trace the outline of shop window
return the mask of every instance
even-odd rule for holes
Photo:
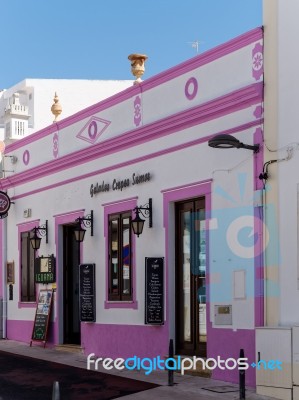
[[[109,216],[109,230],[108,234],[109,240],[109,295],[108,297],[110,301],[132,301],[132,270],[131,247],[132,240],[131,239],[131,231],[130,227],[131,219],[131,212],[125,212],[112,215]]]
[[[30,232],[22,232],[20,237],[21,241],[21,253],[20,257],[21,263],[21,302],[36,302],[36,295],[34,277],[34,260],[35,258],[34,251],[30,243]]]

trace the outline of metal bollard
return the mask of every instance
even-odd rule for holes
[[[239,373],[239,399],[241,400],[245,400],[245,370],[240,370]],[[244,358],[244,349],[240,349],[240,358]]]
[[[52,400],[60,400],[60,394],[59,383],[60,382],[56,381],[53,383]]]
[[[168,386],[173,386],[174,384],[174,373],[173,369],[168,369]],[[174,356],[174,352],[173,339],[170,339],[169,344],[169,358],[173,358]],[[169,366],[172,367],[173,367],[173,361],[169,362]]]

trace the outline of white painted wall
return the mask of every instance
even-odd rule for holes
[[[272,150],[278,149],[277,152],[268,153],[268,159],[282,159],[288,156],[287,148],[292,149],[292,158],[288,161],[283,161],[278,164],[278,174],[274,166],[269,168],[270,176],[268,183],[273,190],[278,182],[279,243],[281,256],[277,276],[279,283],[279,301],[276,306],[278,317],[278,324],[283,325],[299,324],[298,307],[299,303],[298,250],[298,217],[299,151],[299,121],[298,104],[299,82],[298,74],[299,66],[298,38],[299,30],[297,17],[299,12],[299,2],[295,0],[264,0],[266,20],[265,33],[265,42],[273,45],[273,51],[267,53],[268,57],[265,61],[265,67],[268,61],[268,72],[265,76],[266,83],[265,98],[265,109],[272,103],[272,113],[265,114],[265,122],[266,142]],[[275,135],[277,129],[278,135],[277,145],[275,145]],[[274,120],[277,125],[269,129]],[[275,70],[279,71],[277,75],[272,74]],[[270,201],[276,203],[273,197]],[[271,74],[271,61],[273,66]]]

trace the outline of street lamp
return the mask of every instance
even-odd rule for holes
[[[46,239],[46,243],[48,243],[48,220],[46,220],[45,224],[42,226],[34,227],[31,232],[33,232],[33,236],[31,238],[30,236],[30,241],[31,245],[34,250],[38,250],[40,247],[41,241],[41,237],[39,236],[40,234],[43,238],[45,235]]]
[[[86,229],[83,228],[81,224],[87,228],[91,228],[91,236],[93,236],[93,210],[92,209],[90,215],[84,217],[79,217],[74,221],[78,223],[77,224],[74,230],[75,240],[80,243],[81,242],[85,241],[84,240]]]
[[[241,142],[233,136],[232,135],[224,134],[220,134],[215,136],[207,142],[210,147],[222,149],[235,148],[243,148],[251,150],[253,150],[256,154],[259,150],[259,146],[258,144],[252,145],[245,144]]]
[[[140,217],[140,213],[143,217],[148,218],[149,218],[149,228],[153,227],[152,226],[152,200],[150,197],[148,204],[145,205],[140,207],[136,206],[133,211],[135,212],[135,217],[136,218],[131,221],[131,225],[134,233],[138,237],[142,234],[145,220]]]

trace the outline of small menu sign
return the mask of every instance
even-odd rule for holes
[[[48,327],[51,310],[52,303],[53,291],[49,289],[40,290],[37,306],[34,323],[32,335],[32,339],[30,343],[30,347],[32,345],[32,341],[43,341],[45,346],[47,338]]]
[[[95,264],[80,264],[79,267],[79,312],[81,322],[96,322],[95,301]]]
[[[152,258],[146,257],[145,260],[145,324],[156,325],[160,325],[164,324],[164,258]]]
[[[38,283],[52,283],[56,282],[56,266],[54,254],[50,256],[46,257],[43,256],[36,258],[35,263],[35,282]]]

